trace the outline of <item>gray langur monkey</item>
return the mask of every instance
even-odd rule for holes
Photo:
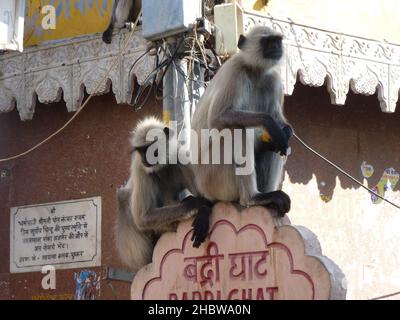
[[[283,55],[282,35],[268,27],[256,26],[245,36],[241,35],[238,44],[240,51],[224,63],[206,89],[200,100],[192,119],[192,128],[199,134],[202,129],[236,129],[255,128],[255,141],[249,141],[251,149],[245,151],[254,153],[253,171],[248,175],[236,175],[235,170],[238,166],[233,159],[233,164],[205,164],[193,165],[196,187],[200,195],[211,201],[237,201],[244,206],[261,205],[274,208],[281,217],[290,210],[290,199],[288,195],[279,189],[283,173],[283,160],[281,155],[286,155],[289,139],[293,133],[283,114],[283,93],[280,73],[278,65]],[[199,241],[203,241],[207,235],[203,232],[208,229],[208,216],[197,216],[195,223],[195,236]],[[211,143],[207,140],[195,154],[200,154],[204,150],[211,151]],[[263,141],[264,134],[270,137],[268,142]]]
[[[141,0],[114,0],[111,16],[109,24],[107,28],[103,33],[102,38],[105,43],[110,44],[112,39],[112,35],[114,28],[121,29],[125,27],[125,23],[134,21],[136,15],[139,14],[141,6]]]
[[[116,247],[123,263],[128,266],[131,271],[136,272],[145,265],[151,262],[153,249],[156,241],[162,233],[175,230],[179,222],[196,214],[206,204],[206,200],[190,195],[179,202],[179,197],[185,189],[193,190],[191,173],[190,169],[182,165],[168,163],[168,157],[170,149],[176,141],[171,137],[175,134],[159,120],[151,116],[138,123],[131,136],[132,156],[129,179],[125,185],[117,190],[118,214],[115,233]],[[148,160],[146,154],[149,148],[158,140],[156,136],[152,142],[147,140],[147,133],[154,129],[165,134],[167,142],[167,150],[156,149],[154,152],[160,163],[151,164]]]

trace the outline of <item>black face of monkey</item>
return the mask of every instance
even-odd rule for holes
[[[260,50],[262,55],[264,59],[278,60],[282,58],[283,54],[282,35],[272,35],[259,37],[255,39],[248,39],[245,35],[240,35],[238,43],[238,48],[245,51],[249,48],[256,46],[260,46],[261,50]]]
[[[139,146],[133,147],[131,153],[135,152],[136,151],[138,152],[142,160],[143,165],[148,168],[158,166],[158,163],[149,163],[149,162],[146,155],[147,153],[148,148],[158,141],[158,137],[155,137],[154,141],[144,144]],[[173,130],[167,127],[163,127],[163,132],[165,136],[166,141],[168,142],[169,140],[173,135]],[[158,158],[159,156],[159,152],[156,148],[153,153],[154,157]],[[169,143],[167,143],[166,146],[166,151],[165,149],[166,154],[169,154]]]
[[[267,59],[274,59],[279,60],[282,56],[283,54],[282,37],[277,35],[278,36],[272,36],[262,37],[260,40],[260,44],[262,49],[263,57]]]
[[[132,149],[132,153],[133,152],[137,151],[139,154],[142,160],[143,165],[146,167],[152,167],[153,165],[148,162],[146,157],[147,149],[155,142],[152,142],[152,143],[141,146],[136,147]],[[158,155],[158,149],[154,152],[157,153],[156,155],[155,153],[156,158]]]

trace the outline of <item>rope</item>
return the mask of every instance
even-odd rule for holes
[[[122,48],[119,52],[117,57],[113,61],[110,67],[103,77],[98,83],[95,88],[94,91],[78,109],[72,117],[60,128],[52,134],[31,148],[19,154],[9,157],[0,160],[0,164],[6,162],[20,158],[32,152],[49,141],[64,130],[81,112],[89,102],[103,83],[106,81],[109,75],[116,65],[119,59],[125,51],[129,43],[136,28],[140,18],[142,14],[142,11],[140,11],[132,28]]]

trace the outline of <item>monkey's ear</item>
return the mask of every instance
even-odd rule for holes
[[[237,46],[238,46],[239,49],[243,49],[245,43],[247,39],[246,38],[244,35],[240,35]]]

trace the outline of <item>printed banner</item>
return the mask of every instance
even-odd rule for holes
[[[59,40],[82,35],[103,32],[107,27],[109,22],[113,0],[27,0],[26,3],[24,45],[29,46],[40,44],[52,40]],[[49,5],[55,8],[55,24],[54,28],[45,28],[48,24],[50,11],[43,8]]]

